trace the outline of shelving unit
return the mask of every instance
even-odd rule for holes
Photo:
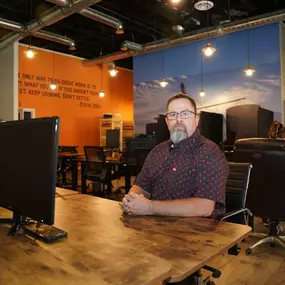
[[[120,120],[120,115],[116,114],[115,118],[105,119],[100,119],[100,146],[106,146],[106,130],[113,129],[119,129],[120,131],[120,151],[124,151],[125,149],[125,143],[126,139],[135,137],[134,136],[134,122],[132,121],[124,121]]]

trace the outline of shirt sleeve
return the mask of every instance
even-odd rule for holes
[[[141,172],[138,174],[134,184],[140,187],[145,191],[151,194],[151,173],[150,175],[151,160],[152,152],[150,152],[147,157],[142,168]]]
[[[224,154],[220,150],[218,147],[216,148],[210,148],[200,154],[198,159],[197,166],[197,172],[196,183],[197,187],[194,194],[194,197],[203,198],[211,200],[216,202],[225,205],[225,189],[227,180],[229,173],[229,166]]]

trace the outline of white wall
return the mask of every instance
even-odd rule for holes
[[[15,42],[0,52],[0,118],[6,121],[11,120],[18,120],[18,42]]]
[[[280,55],[281,73],[281,97],[282,115],[282,122],[284,125],[285,121],[285,24],[282,22],[280,22]]]

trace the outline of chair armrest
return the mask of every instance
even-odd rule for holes
[[[235,210],[231,212],[227,213],[222,217],[220,221],[222,221],[232,216],[236,215],[240,213],[245,212],[250,216],[253,216],[252,212],[247,208],[240,208],[242,209]]]

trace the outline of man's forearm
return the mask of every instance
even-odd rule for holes
[[[173,200],[157,201],[151,201],[150,210],[151,215],[171,216],[188,217],[206,217],[211,216],[215,206],[215,202],[207,199],[197,198],[188,198],[184,199]]]

